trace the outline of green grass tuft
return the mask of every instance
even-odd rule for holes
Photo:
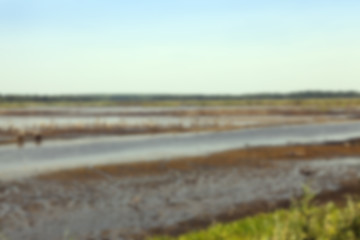
[[[230,223],[224,224],[216,224],[205,230],[190,233],[177,237],[170,237],[162,236],[150,238],[150,240],[249,240],[360,240],[360,202],[355,202],[349,199],[346,207],[338,207],[334,204],[330,203],[325,206],[312,206],[310,203],[312,198],[312,194],[306,194],[302,201],[296,203],[288,210],[279,210],[273,213],[261,214]]]

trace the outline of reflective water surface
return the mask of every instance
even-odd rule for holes
[[[334,140],[344,140],[352,138],[356,138],[360,136],[360,122],[344,122],[340,123],[318,124],[307,125],[274,127],[222,132],[193,133],[116,137],[103,137],[62,141],[45,141],[43,145],[39,146],[27,144],[22,149],[15,146],[4,146],[0,147],[0,176],[3,178],[11,178],[44,171],[83,166],[87,166],[112,163],[121,163],[139,161],[147,161],[163,159],[170,159],[175,157],[199,155],[207,154],[226,150],[251,146],[268,145],[278,145],[296,143],[310,143]]]

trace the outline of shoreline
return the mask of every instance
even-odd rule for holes
[[[205,168],[221,168],[244,167],[270,167],[274,162],[285,161],[292,161],[296,160],[307,161],[323,159],[328,160],[337,158],[360,157],[360,138],[355,138],[345,141],[329,141],[324,143],[312,144],[300,144],[277,146],[265,146],[244,148],[216,153],[203,156],[187,157],[181,157],[170,160],[148,161],[142,162],[113,164],[101,165],[90,167],[82,167],[71,169],[59,170],[41,174],[34,177],[43,180],[70,181],[75,180],[87,181],[96,180],[102,178],[102,174],[117,178],[128,177],[149,176],[163,174],[170,171],[176,171],[185,172]]]
[[[61,127],[51,126],[43,127],[39,129],[30,130],[10,129],[0,129],[0,137],[4,138],[0,140],[0,146],[15,144],[21,147],[26,143],[33,142],[39,146],[43,141],[62,140],[67,140],[78,139],[86,137],[109,136],[120,136],[143,135],[153,134],[154,135],[171,133],[173,134],[190,133],[213,132],[221,132],[235,130],[242,130],[262,128],[275,127],[284,125],[288,126],[307,125],[321,123],[325,124],[330,123],[357,122],[359,119],[351,118],[343,118],[339,119],[318,117],[320,118],[298,120],[284,119],[284,121],[266,121],[258,123],[238,125],[234,124],[222,124],[218,123],[208,124],[194,124],[189,126],[185,126],[181,124],[172,124],[167,126],[155,125],[129,125],[109,124],[85,125],[81,126],[77,125]]]

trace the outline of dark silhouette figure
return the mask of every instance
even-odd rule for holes
[[[43,137],[41,134],[42,133],[35,133],[34,135],[34,139],[36,144],[39,145],[42,143]]]
[[[316,174],[316,170],[312,169],[308,167],[303,167],[305,168],[301,168],[300,171],[301,174],[306,177],[310,177]]]

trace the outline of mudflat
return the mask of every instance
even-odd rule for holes
[[[71,236],[77,239],[136,239],[159,233],[176,234],[208,225],[215,221],[225,221],[263,211],[267,211],[280,207],[286,207],[291,199],[301,196],[303,184],[308,185],[319,194],[319,198],[325,200],[332,199],[336,200],[347,194],[359,195],[360,167],[360,141],[355,139],[347,141],[323,143],[323,144],[249,148],[223,152],[200,157],[182,158],[166,161],[101,166],[54,172],[30,178],[1,183],[0,209],[2,233],[10,239],[63,239]]]

